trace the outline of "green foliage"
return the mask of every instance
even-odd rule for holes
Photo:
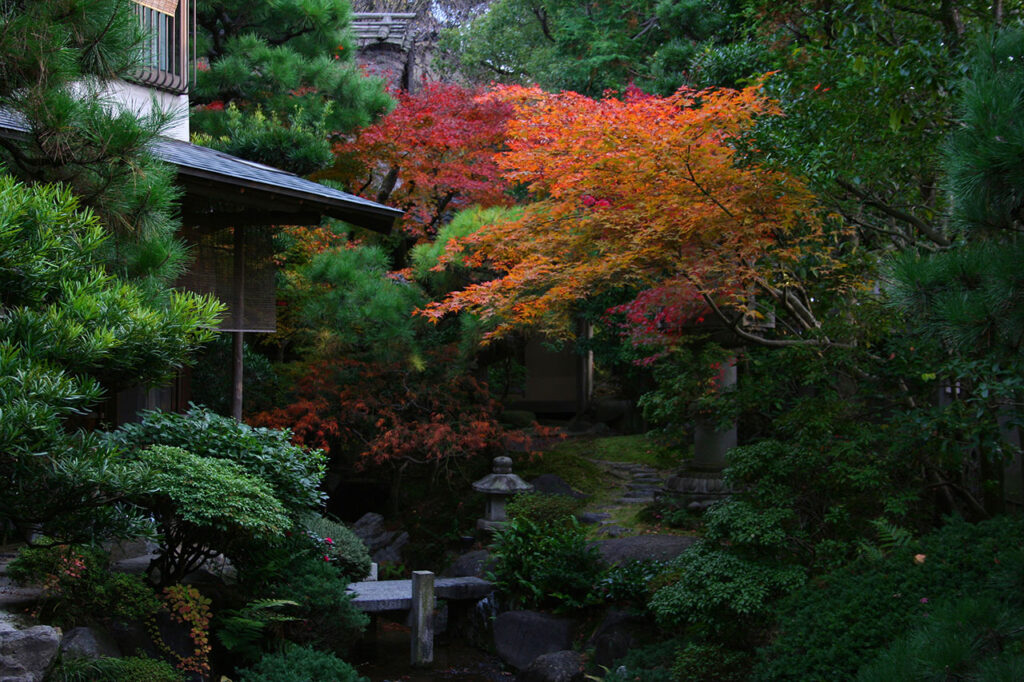
[[[277,167],[281,167],[300,175],[305,175],[330,166],[334,158],[327,135],[326,119],[331,107],[325,107],[318,120],[309,120],[310,113],[297,108],[288,115],[287,121],[283,122],[277,112],[271,112],[268,116],[259,106],[247,116],[233,103],[227,107],[216,128],[220,134],[216,137],[207,133],[196,133],[193,137],[193,143],[214,148],[239,157]],[[212,113],[199,109],[196,116],[197,123],[213,117]]]
[[[872,659],[906,633],[924,624],[935,605],[963,603],[966,598],[1004,600],[1019,579],[1022,558],[1018,549],[1024,521],[1013,517],[1003,517],[975,525],[953,518],[944,526],[909,546],[892,552],[882,560],[860,559],[812,583],[784,600],[778,607],[778,637],[760,652],[754,679],[851,679],[862,664]]]
[[[389,276],[390,267],[389,258],[382,248],[374,246],[361,246],[322,253],[314,259],[304,273],[316,290],[305,303],[304,312],[308,325],[327,330],[327,339],[318,339],[321,354],[328,355],[338,354],[367,356],[378,361],[406,360],[417,354],[420,337],[433,332],[424,318],[412,315],[413,311],[426,303],[426,297],[418,286],[402,279]]]
[[[722,682],[743,682],[748,679],[750,656],[715,644],[706,644],[688,643],[678,651],[672,670],[676,680],[714,680]]]
[[[643,610],[652,595],[652,582],[665,571],[665,561],[633,559],[624,563],[609,566],[595,584],[591,593],[598,599],[606,603],[624,604]]]
[[[142,680],[149,682],[183,682],[184,676],[167,662],[148,658],[138,657],[115,658],[103,657],[94,659],[81,657],[79,658],[60,658],[55,667],[48,675],[46,679],[52,682],[138,682]]]
[[[525,518],[512,519],[495,534],[493,580],[498,590],[514,604],[523,608],[577,609],[593,604],[591,589],[601,574],[602,564],[597,550],[588,544],[584,531],[574,517],[568,517],[563,524],[541,524]]]
[[[318,682],[322,680],[330,680],[340,682],[366,682],[366,678],[361,677],[352,666],[332,654],[301,646],[289,646],[282,651],[266,654],[257,664],[239,671],[238,682]]]
[[[342,0],[288,0],[272,3],[254,3],[243,0],[200,0],[198,7],[197,49],[202,64],[190,96],[193,104],[191,126],[216,146],[228,148],[234,153],[301,174],[330,164],[327,139],[368,124],[392,106],[380,80],[366,77],[354,63],[355,45],[349,30],[350,6]]]
[[[803,567],[772,560],[756,560],[719,548],[705,541],[698,541],[695,545],[670,563],[660,581],[669,583],[656,591],[648,605],[660,624],[667,628],[690,627],[705,627],[717,635],[729,635],[736,638],[756,636],[758,626],[763,627],[769,616],[775,599],[801,587],[807,578]]]
[[[352,581],[359,581],[370,573],[371,559],[365,544],[353,531],[343,524],[332,519],[315,514],[308,514],[300,519],[301,526],[311,535],[314,542],[323,542],[317,547],[322,547],[334,567],[344,576]]]
[[[105,229],[116,235],[104,253],[110,265],[121,274],[157,277],[163,287],[179,273],[185,253],[173,236],[178,224],[172,217],[172,204],[178,197],[172,168],[156,160],[147,147],[167,127],[172,115],[158,111],[144,117],[126,107],[112,106],[108,88],[118,79],[127,79],[143,65],[145,38],[132,4],[121,0],[80,0],[74,3],[50,1],[4,3],[0,20],[0,57],[5,65],[0,76],[0,109],[23,116],[33,133],[17,138],[7,138],[0,147],[0,162],[13,174],[30,183],[63,183],[93,211]]]
[[[296,602],[279,599],[258,599],[250,602],[240,609],[226,609],[219,613],[214,625],[216,635],[221,644],[240,661],[251,662],[258,660],[263,653],[260,645],[271,629],[295,618],[279,611],[282,607],[297,606]]]
[[[550,524],[562,523],[582,509],[583,501],[569,495],[539,493],[535,492],[518,493],[506,504],[506,513],[509,519],[524,519],[530,522],[543,526]]]
[[[291,444],[288,431],[251,427],[198,406],[193,406],[186,414],[152,411],[142,412],[141,421],[124,425],[109,435],[110,440],[125,449],[141,449],[154,445],[179,447],[199,457],[226,460],[239,466],[247,476],[255,477],[266,484],[273,495],[289,514],[295,515],[320,506],[324,497],[319,487],[325,468],[323,453]]]
[[[81,210],[67,189],[41,185],[27,188],[7,176],[0,176],[0,307],[5,313],[0,321],[0,470],[10,484],[0,500],[0,524],[44,523],[46,532],[67,539],[91,540],[96,533],[140,533],[145,526],[119,502],[127,495],[146,486],[137,467],[118,457],[94,435],[73,435],[67,419],[87,413],[109,393],[137,383],[159,383],[209,339],[221,306],[209,298],[174,292],[158,306],[138,287],[103,272],[104,231],[89,213]]]
[[[441,45],[447,67],[479,81],[536,83],[549,90],[572,90],[594,97],[608,88],[622,90],[635,81],[640,87],[668,94],[684,83],[732,86],[737,78],[749,76],[760,67],[760,62],[749,48],[742,59],[737,52],[718,61],[731,61],[730,68],[709,69],[692,60],[700,51],[713,52],[739,37],[738,9],[741,3],[728,0],[708,0],[617,2],[592,7],[561,0],[503,0],[489,4],[487,10],[465,24],[442,32]]]
[[[313,556],[305,554],[295,560],[269,591],[277,597],[295,602],[297,606],[284,610],[295,619],[283,624],[284,636],[289,641],[343,654],[357,641],[369,622],[369,617],[351,604],[352,594],[347,591],[349,578],[340,572],[326,556]]]
[[[468,282],[472,274],[464,264],[464,258],[461,251],[449,252],[449,244],[454,240],[463,238],[474,233],[484,226],[517,219],[522,215],[522,209],[497,206],[486,208],[475,206],[458,212],[451,220],[440,227],[434,240],[415,245],[410,254],[414,279],[436,296],[443,295],[464,285]]]
[[[231,402],[233,383],[232,340],[228,334],[218,334],[197,359],[193,367],[193,376],[202,377],[202,381],[193,381],[191,388],[193,402],[206,407],[219,415],[230,416],[232,407]],[[244,409],[246,414],[258,412],[279,403],[283,392],[280,379],[265,356],[254,351],[247,342],[243,347],[243,379]]]
[[[286,508],[274,497],[266,481],[247,473],[240,464],[216,458],[199,456],[172,446],[153,446],[139,453],[139,460],[153,471],[153,492],[138,501],[153,513],[161,539],[160,553],[149,570],[158,570],[158,581],[164,585],[179,582],[186,574],[217,554],[237,555],[240,543],[250,542],[257,538],[282,534],[291,524]]]
[[[959,121],[950,138],[945,157],[954,202],[954,216],[959,226],[970,235],[994,237],[1009,230],[1018,230],[1021,219],[1021,194],[1024,189],[1024,166],[1020,161],[1024,148],[1024,127],[1021,122],[1024,93],[1024,68],[1020,61],[1024,51],[1024,31],[1014,28],[979,37],[969,61],[969,71],[959,87]]]
[[[950,678],[991,681],[1020,679],[1024,671],[1024,655],[1021,651],[1022,636],[1020,625],[1024,617],[1019,598],[1016,594],[979,597],[967,595],[954,601],[938,604],[919,621],[913,631],[894,642],[873,662],[860,668],[856,677],[859,682],[884,682],[890,680],[920,681]]]
[[[673,662],[679,645],[678,641],[674,639],[668,639],[663,641],[633,648],[622,658],[615,662],[612,670],[603,678],[605,682],[678,682],[679,678],[672,671]]]
[[[155,614],[161,606],[156,594],[137,576],[110,572],[107,565],[107,554],[96,547],[71,545],[45,545],[50,540],[44,537],[37,540],[43,545],[22,549],[7,567],[7,575],[18,584],[42,587],[44,598],[37,614],[46,621],[64,627],[72,627],[97,620],[118,621],[141,621]]]

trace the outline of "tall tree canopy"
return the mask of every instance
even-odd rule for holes
[[[757,89],[692,91],[683,89],[668,99],[641,94],[595,100],[574,93],[546,94],[539,90],[514,87],[498,91],[494,96],[516,103],[516,114],[508,129],[509,150],[498,157],[508,182],[526,184],[533,199],[519,218],[488,226],[446,248],[471,250],[466,262],[487,265],[501,274],[497,279],[472,285],[425,309],[434,319],[459,309],[477,313],[492,324],[492,335],[500,335],[515,326],[534,326],[557,335],[565,332],[574,303],[612,288],[630,286],[640,289],[672,282],[694,302],[691,318],[707,305],[745,311],[754,292],[767,297],[780,309],[793,313],[797,330],[817,327],[793,266],[810,246],[817,246],[821,228],[814,218],[812,197],[795,177],[753,165],[739,165],[733,144],[757,116],[773,114],[775,108]]]
[[[668,96],[684,83],[700,87],[715,85],[735,86],[737,80],[761,71],[755,46],[744,39],[739,0],[619,0],[607,3],[580,2],[575,0],[497,0],[472,21],[444,32],[441,43],[444,58],[460,73],[481,82],[536,84],[551,90],[567,89],[598,97],[608,88],[621,90],[631,83]]]
[[[234,154],[306,175],[331,163],[330,137],[366,125],[390,108],[391,102],[380,80],[365,77],[354,61],[354,42],[349,31],[350,8],[347,0],[288,0],[270,3],[245,0],[199,0],[197,50],[200,57],[198,80],[190,93],[195,106],[191,123],[204,142]]]

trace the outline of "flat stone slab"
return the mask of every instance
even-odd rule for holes
[[[374,612],[410,609],[412,604],[411,580],[388,580],[351,583],[347,589],[354,594],[352,604],[364,612]],[[493,584],[489,581],[476,577],[457,577],[455,578],[436,578],[434,585],[436,598],[453,600],[472,599],[480,599],[494,590]]]

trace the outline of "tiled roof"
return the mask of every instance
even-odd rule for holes
[[[305,208],[338,218],[359,226],[379,231],[387,231],[401,215],[402,211],[331,188],[272,167],[242,159],[216,150],[169,138],[160,138],[154,143],[153,150],[157,157],[176,166],[179,176],[208,183],[269,194],[287,201],[299,202]],[[15,134],[28,132],[28,125],[15,113],[0,109],[0,134]]]

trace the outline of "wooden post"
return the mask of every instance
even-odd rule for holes
[[[240,226],[234,226],[234,261],[233,274],[235,294],[233,322],[235,329],[233,333],[232,409],[232,415],[237,421],[242,422],[243,390],[243,384],[244,331],[245,285],[244,281],[245,269],[245,243],[243,231]]]
[[[434,574],[429,571],[413,571],[411,585],[411,619],[412,623],[411,642],[411,665],[416,666],[428,666],[433,663],[433,627],[434,593]]]

